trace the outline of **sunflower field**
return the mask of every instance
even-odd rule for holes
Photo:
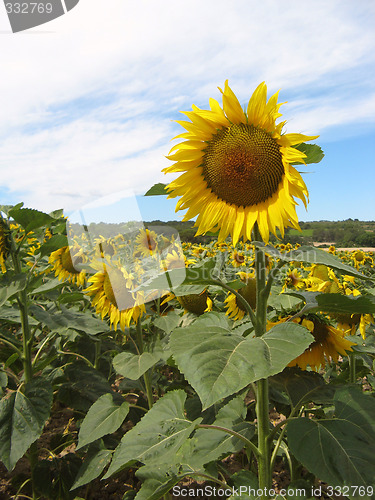
[[[185,114],[190,121],[178,121],[185,129],[168,157],[174,163],[164,171],[176,175],[169,185],[157,184],[145,194],[179,197],[176,210],[187,210],[184,220],[196,219],[197,234],[216,231],[217,239],[210,244],[184,243],[175,230],[165,227],[147,227],[137,220],[109,238],[92,234],[87,226],[72,225],[62,211],[46,213],[19,205],[0,207],[0,469],[4,498],[61,500],[76,499],[172,500],[180,497],[240,499],[375,498],[375,345],[374,338],[375,290],[374,252],[337,250],[332,246],[326,251],[312,247],[269,242],[270,233],[283,237],[286,226],[299,229],[295,208],[297,198],[307,205],[309,192],[296,165],[319,162],[323,155],[318,145],[306,143],[317,137],[283,132],[277,93],[267,100],[265,83],[256,88],[245,111],[226,82],[222,92],[223,106],[211,98],[209,111],[195,107]]]

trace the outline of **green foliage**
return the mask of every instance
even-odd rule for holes
[[[157,465],[161,463],[171,463],[175,454],[194,429],[196,424],[186,419],[184,412],[184,403],[187,395],[181,390],[166,393],[161,399],[159,399],[138,424],[125,434],[120,444],[116,449],[109,469],[104,477],[107,478],[124,467],[134,459],[148,465]]]
[[[47,214],[34,209],[22,208],[18,208],[14,207],[13,209],[9,210],[9,215],[18,223],[23,227],[26,233],[33,231],[40,228],[53,222],[54,220],[51,216]]]
[[[165,189],[167,185],[162,183],[158,183],[153,186],[146,192],[144,196],[166,195],[168,194],[167,190]]]
[[[116,355],[113,361],[113,366],[117,373],[132,380],[137,380],[148,370],[158,362],[162,358],[163,354],[161,347],[157,346],[152,352],[143,352],[142,354],[138,355],[127,352],[120,353]]]
[[[84,462],[80,468],[75,478],[74,483],[70,490],[74,490],[89,483],[98,477],[102,473],[104,469],[108,464],[112,456],[112,450],[102,449],[100,448],[98,451],[97,447],[93,447],[93,450],[89,450],[86,457]]]
[[[0,459],[11,470],[23,455],[29,459],[32,470],[32,489],[27,481],[18,494],[38,498],[69,500],[90,496],[90,483],[104,475],[105,480],[130,467],[142,484],[124,495],[124,499],[158,500],[186,477],[218,485],[258,487],[267,483],[265,465],[286,458],[293,478],[288,496],[276,499],[293,498],[292,492],[322,479],[332,485],[374,485],[375,407],[374,397],[375,379],[374,314],[373,264],[369,253],[359,266],[348,253],[335,256],[310,246],[290,250],[255,244],[269,256],[272,266],[267,267],[268,290],[258,275],[257,307],[235,321],[229,318],[227,292],[241,291],[245,284],[238,271],[253,271],[255,255],[251,246],[237,246],[247,266],[235,266],[231,245],[184,246],[189,265],[160,274],[147,258],[141,285],[131,293],[172,290],[176,297],[202,293],[205,289],[213,302],[213,310],[198,317],[192,312],[185,314],[176,300],[162,306],[157,298],[145,304],[146,312],[136,326],[132,324],[124,331],[114,330],[94,312],[95,304],[82,285],[52,277],[49,255],[67,244],[66,223],[61,210],[48,214],[19,206],[4,208],[3,217],[10,229],[10,246],[0,278]],[[348,359],[328,360],[319,373],[286,366],[307,350],[314,338],[306,328],[290,320],[276,325],[265,334],[266,318],[307,316],[335,326],[338,313],[359,321],[360,315],[366,315],[366,340],[352,330],[353,351]],[[339,228],[348,239],[370,242],[375,230],[375,223],[348,220],[338,223],[301,223],[303,239],[310,240],[323,228],[322,238]],[[37,441],[52,410],[52,418],[61,407],[69,412],[69,423],[49,440],[43,435],[43,447],[48,446],[48,459],[39,459]],[[335,273],[335,282],[342,293],[322,293],[322,281],[307,285],[311,264],[323,264]],[[118,231],[118,239],[132,254],[134,245],[123,240],[131,224],[90,224],[90,235],[112,236]],[[145,225],[169,225],[195,244],[211,236],[194,238],[193,222],[157,221]],[[302,145],[310,163],[321,160],[322,154],[316,145]],[[87,256],[94,257],[96,241],[85,242],[85,270],[95,272]],[[301,274],[305,289],[291,289],[294,283],[287,274],[294,268]],[[269,422],[268,410],[273,406],[282,414],[278,425]],[[166,194],[163,184],[150,189],[148,195]],[[303,465],[311,475],[301,480],[297,473]],[[294,229],[287,230],[286,237],[299,238]],[[361,493],[350,492],[349,498],[364,498]],[[159,248],[166,250],[166,232]],[[243,469],[232,474],[232,465]],[[256,498],[243,493],[247,500]]]
[[[277,325],[264,335],[258,338],[243,337],[228,328],[227,316],[218,314],[205,314],[198,319],[190,326],[183,328],[178,328],[172,333],[170,343],[171,351],[178,366],[200,398],[204,409],[224,398],[239,391],[250,383],[270,376],[282,371],[285,366],[305,350],[313,339],[308,330],[296,324],[283,324]]]
[[[315,144],[309,144],[303,143],[298,145],[294,146],[294,148],[305,153],[306,157],[303,161],[307,164],[318,163],[323,159],[324,155],[323,151],[322,151],[321,147]]]
[[[333,418],[314,420],[307,418],[299,418],[288,422],[288,441],[291,451],[298,460],[321,479],[334,486],[366,486],[375,484],[375,459],[373,451],[375,444],[374,420],[375,400],[369,396],[363,395],[357,388],[347,387],[336,392],[334,399],[335,411]],[[351,498],[363,498],[363,495],[353,494]]]
[[[125,401],[119,404],[116,403],[112,394],[108,393],[101,396],[91,407],[81,425],[79,433],[79,438],[77,448],[78,449],[108,434],[115,432],[123,422],[129,411],[129,404]]]
[[[228,433],[212,428],[201,428],[196,431],[194,435],[190,440],[189,447],[185,453],[184,457],[186,462],[193,468],[198,469],[211,462],[227,456],[231,453],[239,452],[244,446],[244,442],[238,438]],[[241,396],[231,400],[228,404],[220,408],[212,425],[232,430],[245,437],[250,440],[255,435],[255,426],[246,421],[246,417],[247,409]]]
[[[26,287],[26,282],[27,276],[24,274],[19,274],[17,275],[10,272],[0,276],[0,306],[2,306],[7,300]]]
[[[31,444],[41,435],[44,425],[50,414],[50,410],[52,402],[52,388],[49,382],[41,378],[36,378],[24,385],[24,390],[11,392],[5,396],[0,401],[0,458],[8,470],[12,470],[18,461],[25,453]]]

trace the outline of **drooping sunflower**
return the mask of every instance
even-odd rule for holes
[[[186,312],[191,312],[197,315],[201,315],[205,312],[212,310],[213,304],[211,299],[208,294],[207,290],[205,290],[199,294],[193,294],[181,296],[177,297],[178,302],[183,306]]]
[[[116,331],[119,324],[122,331],[130,325],[133,320],[136,323],[141,316],[145,313],[145,306],[142,294],[136,293],[132,291],[135,286],[134,276],[119,265],[103,261],[99,263],[92,262],[92,266],[99,271],[87,280],[91,285],[83,291],[92,297],[92,305],[103,320],[106,316],[110,319],[110,324]]]
[[[246,113],[226,81],[224,91],[220,89],[223,99],[223,108],[215,99],[210,99],[210,110],[203,110],[194,105],[191,112],[183,112],[191,121],[176,121],[188,131],[176,137],[185,140],[172,148],[167,158],[176,163],[164,169],[164,173],[185,172],[168,185],[169,197],[181,196],[175,211],[188,209],[183,221],[196,217],[197,235],[220,229],[218,240],[223,242],[230,233],[234,245],[241,237],[250,240],[253,227],[257,222],[263,241],[268,242],[270,231],[276,234],[277,226],[284,237],[284,227],[299,228],[295,207],[297,197],[306,205],[308,194],[306,186],[300,174],[290,163],[303,163],[306,155],[292,146],[317,138],[295,133],[281,134],[285,122],[275,123],[280,116],[277,92],[267,101],[267,88],[264,82],[259,85],[250,99]]]
[[[324,368],[326,360],[331,360],[338,361],[339,355],[343,356],[347,356],[347,351],[352,351],[353,342],[345,338],[345,332],[331,326],[325,318],[317,315],[309,315],[293,319],[292,321],[300,324],[308,329],[312,333],[314,340],[306,350],[289,364],[288,367],[298,366],[305,371],[309,365],[313,371],[317,371],[320,367]],[[279,323],[287,321],[289,317],[279,320]],[[274,325],[269,324],[268,328]]]
[[[76,247],[65,246],[51,253],[49,259],[49,263],[52,264],[55,275],[60,280],[66,280],[72,283],[83,286],[85,283],[86,275],[85,271],[82,271],[74,267],[85,262],[85,259],[82,248],[78,246]]]

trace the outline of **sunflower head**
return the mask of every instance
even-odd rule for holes
[[[299,273],[297,269],[290,269],[287,274],[286,279],[285,277],[284,287],[282,288],[304,288],[304,282],[303,282],[301,274]]]
[[[246,259],[245,255],[237,251],[234,251],[232,255],[232,260],[231,262],[234,267],[238,267],[243,266],[245,265],[245,261]]]
[[[52,252],[49,258],[49,263],[52,264],[55,275],[57,277],[61,280],[65,280],[80,285],[84,285],[86,276],[86,273],[76,268],[77,265],[85,262],[85,258],[80,247],[73,247],[65,246],[56,251]]]
[[[280,117],[278,95],[274,94],[267,102],[267,88],[265,83],[260,84],[251,97],[245,113],[227,81],[222,92],[223,103],[222,108],[216,100],[210,98],[210,110],[203,110],[194,105],[192,112],[183,112],[191,121],[177,121],[188,131],[178,137],[187,140],[173,147],[168,158],[175,162],[163,172],[185,172],[168,185],[169,197],[181,196],[175,210],[188,209],[184,221],[198,216],[195,225],[198,229],[196,234],[202,234],[210,230],[219,230],[219,241],[223,241],[230,234],[235,245],[240,237],[250,240],[253,227],[257,222],[263,241],[268,242],[270,231],[276,234],[277,227],[284,237],[284,228],[289,226],[299,229],[295,206],[297,197],[306,205],[308,192],[300,173],[290,164],[303,162],[307,155],[292,146],[316,138],[298,134],[282,134],[283,122],[276,124],[276,120]]]
[[[324,367],[327,359],[337,362],[339,355],[343,356],[347,356],[347,351],[352,351],[352,347],[354,343],[345,338],[345,332],[331,326],[326,318],[318,315],[309,315],[296,318],[293,321],[300,324],[308,329],[314,337],[314,341],[310,345],[305,351],[287,366],[298,366],[305,371],[309,365],[313,371],[317,371],[320,367]],[[285,321],[289,318],[287,318],[281,321]]]
[[[184,307],[185,311],[193,313],[199,315],[203,314],[203,313],[212,309],[212,302],[206,289],[202,293],[198,294],[193,294],[181,296],[177,297],[178,302]]]
[[[134,276],[118,265],[111,264],[106,260],[105,264],[101,266],[100,270],[87,280],[91,284],[85,291],[92,299],[92,304],[103,320],[106,316],[110,319],[110,324],[116,331],[119,325],[122,330],[129,326],[132,321],[137,322],[145,311],[144,301],[144,297],[140,294],[133,292],[135,285]]]
[[[140,254],[145,258],[149,257],[154,255],[157,250],[158,244],[157,239],[157,235],[154,231],[147,229],[141,229],[138,235],[135,240],[135,251]]]

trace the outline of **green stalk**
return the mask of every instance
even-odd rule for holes
[[[101,339],[98,339],[95,343],[95,353],[94,368],[98,370],[100,358],[101,352],[101,346],[102,344]]]
[[[153,398],[151,382],[149,371],[146,371],[143,377],[145,385],[146,392],[148,403],[149,408],[150,410],[153,405]],[[142,330],[141,319],[139,318],[136,324],[137,340],[139,352],[141,355],[144,351],[143,346],[143,337]]]
[[[30,329],[28,314],[28,298],[26,288],[25,288],[17,293],[17,300],[20,312],[22,335],[22,360],[24,371],[24,378],[25,384],[29,383],[33,377],[32,350],[34,340],[34,336]],[[35,442],[29,447],[28,458],[30,464],[32,484],[32,496],[33,500],[37,498],[34,485],[35,485],[34,474],[35,468],[38,462],[38,452],[37,443]],[[19,253],[22,241],[17,248],[11,231],[9,229],[10,239],[10,251],[15,271],[18,275],[22,273],[22,268]]]
[[[269,396],[268,379],[262,379],[256,382],[256,410],[258,429],[258,447],[259,451],[258,462],[258,469],[259,489],[263,491],[261,496],[261,500],[265,500],[269,499],[269,491],[272,485],[271,456],[271,447],[268,437],[270,432],[269,423]],[[257,300],[256,301],[256,316],[255,333],[256,337],[262,336],[266,331],[266,322],[267,300],[269,291],[266,287],[266,276],[265,255],[260,249],[256,248],[255,253],[256,285]],[[254,236],[256,241],[262,241],[257,224],[254,228]]]
[[[349,355],[349,382],[352,383],[356,383],[356,359],[355,354],[354,352],[350,352]]]
[[[18,292],[17,296],[17,300],[20,311],[21,322],[23,342],[23,354],[22,359],[24,370],[24,377],[25,383],[30,382],[33,376],[32,359],[32,353],[33,337],[30,330],[28,315],[28,298],[26,289],[25,289]],[[18,251],[11,230],[10,232],[10,251],[15,271],[17,274],[21,274],[22,270]]]

